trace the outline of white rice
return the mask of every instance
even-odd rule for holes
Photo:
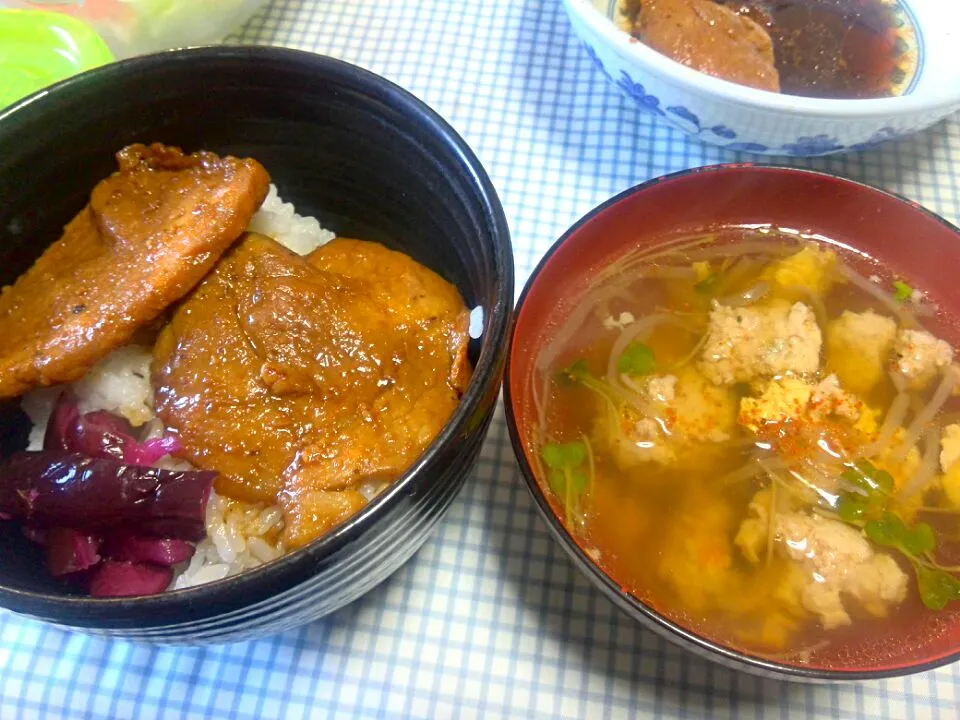
[[[308,216],[301,216],[296,213],[293,205],[285,202],[278,196],[276,187],[271,184],[267,198],[252,219],[248,229],[273,238],[297,254],[306,255],[336,237],[331,231],[323,229],[316,218]]]
[[[189,562],[177,567],[169,589],[181,589],[221,579],[260,565],[282,555],[285,549],[279,539],[283,526],[283,516],[279,506],[244,502],[223,497],[211,492],[206,511],[205,523],[207,536],[197,544],[195,554]],[[149,369],[152,355],[149,348],[131,345],[116,350],[97,364],[88,374],[71,385],[83,413],[104,410],[123,417],[140,430],[140,441],[161,435],[165,429],[154,413]],[[272,184],[267,198],[248,226],[250,230],[273,238],[298,254],[305,255],[333,239],[335,234],[322,228],[316,218],[297,215],[293,206],[281,200]],[[21,398],[21,406],[32,422],[28,450],[41,450],[47,423],[55,403],[64,385],[30,391]],[[182,470],[193,468],[189,463],[166,456],[155,463],[159,467]]]

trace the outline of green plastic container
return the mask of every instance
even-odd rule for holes
[[[28,10],[0,10],[0,110],[34,92],[75,74],[113,61],[113,55],[99,35],[82,21],[60,13]]]

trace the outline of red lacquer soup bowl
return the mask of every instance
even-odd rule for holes
[[[655,247],[683,235],[732,226],[769,226],[813,236],[834,243],[860,272],[894,275],[923,290],[939,310],[923,322],[927,328],[957,347],[960,337],[955,320],[960,314],[960,230],[914,203],[868,186],[818,172],[786,168],[726,164],[683,172],[651,181],[623,192],[586,215],[558,240],[535,269],[520,298],[509,349],[505,391],[508,426],[526,485],[554,537],[590,581],[636,621],[683,647],[727,666],[765,676],[802,681],[838,681],[890,677],[926,670],[960,659],[960,611],[949,608],[901,628],[891,619],[889,633],[876,641],[877,652],[843,652],[790,660],[755,654],[716,642],[622,588],[567,529],[561,508],[536,476],[534,433],[537,415],[533,393],[536,357],[575,308],[596,274],[630,249]],[[915,578],[910,575],[910,593],[916,593]]]

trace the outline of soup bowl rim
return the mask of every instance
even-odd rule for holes
[[[954,650],[933,658],[875,669],[847,670],[840,668],[817,668],[764,658],[711,639],[664,615],[622,587],[592,559],[576,540],[553,509],[528,459],[514,401],[517,393],[513,387],[514,352],[518,343],[518,331],[528,297],[534,292],[541,273],[553,257],[571,237],[612,206],[662,183],[690,176],[724,172],[741,169],[774,174],[785,173],[842,182],[885,195],[895,201],[906,204],[942,224],[960,240],[960,228],[916,202],[897,193],[831,173],[782,165],[742,162],[710,165],[687,169],[653,178],[624,190],[590,210],[566,230],[544,254],[528,277],[515,306],[514,319],[509,338],[503,384],[504,410],[509,437],[525,485],[550,533],[589,581],[632,618],[664,638],[698,655],[730,668],[765,677],[805,682],[846,682],[892,678],[931,670],[960,660],[960,643]]]

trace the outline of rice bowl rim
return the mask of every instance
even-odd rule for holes
[[[261,46],[207,46],[172,50],[131,58],[76,75],[22,100],[0,114],[0,144],[8,127],[27,126],[38,116],[63,112],[58,106],[62,95],[76,99],[117,78],[134,76],[154,66],[179,63],[186,72],[191,65],[217,60],[280,65],[282,69],[309,69],[316,77],[324,76],[358,88],[416,121],[424,131],[440,141],[475,187],[490,232],[493,282],[496,286],[493,307],[485,311],[479,358],[468,386],[451,417],[411,466],[359,511],[324,535],[267,563],[209,583],[152,595],[106,598],[27,591],[6,586],[0,576],[0,607],[30,615],[42,615],[44,610],[71,611],[70,624],[81,627],[120,629],[129,626],[123,621],[142,620],[142,611],[157,611],[157,616],[176,607],[203,601],[206,611],[195,614],[196,620],[232,613],[263,600],[243,600],[245,587],[270,587],[256,596],[274,596],[292,589],[319,572],[321,562],[363,535],[372,526],[378,523],[398,501],[411,494],[421,480],[428,482],[425,472],[443,446],[451,446],[468,427],[484,400],[492,393],[506,356],[495,348],[505,347],[512,314],[514,283],[514,266],[508,226],[498,195],[481,163],[464,139],[435,111],[412,94],[384,77],[341,60],[299,50]],[[139,626],[162,627],[183,623],[182,619]],[[218,608],[229,591],[234,600]],[[104,617],[103,610],[112,610],[112,615]],[[123,611],[137,611],[136,617]]]

